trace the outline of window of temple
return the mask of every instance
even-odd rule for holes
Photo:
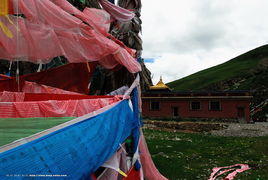
[[[212,111],[220,111],[221,110],[221,106],[220,101],[210,101],[209,106],[209,110]]]
[[[199,101],[192,101],[190,105],[190,110],[196,111],[197,110],[201,110],[201,102]]]
[[[154,111],[159,111],[160,109],[160,102],[158,101],[151,101],[150,105],[150,109]]]

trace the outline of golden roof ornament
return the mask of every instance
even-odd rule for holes
[[[160,80],[159,81],[156,85],[152,86],[150,86],[150,89],[153,90],[160,90],[169,89],[170,91],[170,89],[164,82],[163,84],[162,76],[160,76]]]

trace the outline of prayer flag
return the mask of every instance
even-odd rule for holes
[[[0,17],[1,15],[14,14],[13,5],[12,1],[10,0],[0,0]]]

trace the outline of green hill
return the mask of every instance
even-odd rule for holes
[[[224,63],[204,70],[198,72],[191,75],[175,81],[166,84],[175,91],[196,90],[212,90],[216,91],[218,90],[222,91],[229,90],[250,90],[254,96],[252,103],[252,111],[256,107],[264,106],[261,115],[264,119],[268,109],[267,103],[268,101],[268,45],[265,45],[247,52]]]
[[[175,81],[168,83],[167,85],[175,90],[205,90],[209,88],[213,84],[233,79],[242,78],[246,78],[251,75],[255,72],[262,68],[263,63],[267,65],[268,57],[268,45],[266,45],[252,50],[248,52],[219,65],[200,71],[191,75]],[[245,82],[239,86],[241,87],[228,87],[231,89],[250,89],[250,82]]]

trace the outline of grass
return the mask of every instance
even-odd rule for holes
[[[219,167],[242,163],[253,165],[253,168],[238,175],[236,179],[247,180],[268,180],[268,137],[256,137],[252,138],[246,137],[218,137],[209,135],[173,132],[167,132],[155,130],[144,130],[144,134],[146,138],[150,152],[157,167],[162,174],[171,180],[179,180],[208,179],[213,167]]]
[[[204,89],[212,84],[220,81],[232,79],[237,77],[241,77],[248,76],[249,71],[257,67],[258,63],[264,58],[268,56],[268,47],[267,45],[255,49],[237,57],[231,60],[219,65],[200,71],[191,75],[175,81],[168,83],[167,85],[175,90],[199,90]],[[244,87],[248,89],[248,86]]]
[[[0,146],[7,144],[19,139],[27,137],[34,134],[50,128],[68,121],[75,118],[71,117],[50,117],[48,118],[0,118]]]

